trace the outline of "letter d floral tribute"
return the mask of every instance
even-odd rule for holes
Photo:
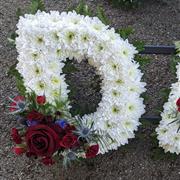
[[[35,15],[26,15],[19,19],[16,42],[16,46],[18,53],[18,63],[16,68],[22,77],[26,92],[24,96],[18,96],[11,98],[10,109],[11,113],[18,115],[21,125],[12,129],[12,137],[17,146],[13,147],[16,154],[25,154],[29,157],[32,156],[36,157],[46,165],[50,165],[54,163],[56,159],[63,159],[63,163],[66,164],[79,158],[92,158],[99,154],[103,154],[109,150],[116,149],[120,146],[128,143],[128,139],[134,137],[134,132],[140,123],[139,119],[144,112],[143,100],[140,96],[145,90],[145,83],[141,82],[142,74],[138,68],[139,64],[133,60],[136,49],[127,40],[123,40],[115,31],[102,23],[98,18],[79,15],[74,12],[61,13],[54,11],[47,13],[38,11]],[[95,113],[86,114],[82,117],[77,116],[73,117],[70,113],[70,108],[68,97],[69,92],[62,69],[67,59],[71,60],[76,59],[79,63],[85,59],[96,68],[97,72],[103,78],[101,86],[102,99]]]

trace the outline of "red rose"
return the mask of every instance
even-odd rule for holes
[[[180,106],[180,98],[178,98],[177,102],[176,100],[176,104],[179,108]]]
[[[25,151],[26,153],[26,149],[21,147],[15,147],[14,146],[13,151],[16,155],[20,155],[24,153]]]
[[[52,159],[53,158],[47,157],[44,158],[40,161],[45,165],[52,165],[56,162]]]
[[[53,120],[52,116],[48,115],[44,117],[44,118],[47,123],[51,123]]]
[[[36,98],[36,102],[40,105],[44,105],[46,101],[46,97],[44,96],[37,96]]]
[[[27,130],[25,137],[27,143],[28,149],[28,151],[32,153],[32,154],[36,154],[38,156],[42,156],[51,157],[53,153],[59,149],[59,141],[60,139],[57,132],[59,131],[58,126],[57,129],[54,125],[52,126],[40,124],[38,125],[29,127]]]
[[[65,148],[70,148],[76,145],[78,140],[77,136],[74,135],[70,133],[68,134],[66,134],[62,139],[60,142],[60,146],[64,147]]]
[[[17,144],[21,144],[22,142],[21,136],[19,134],[18,130],[16,128],[12,128],[11,130],[11,134],[13,141]]]
[[[71,125],[67,124],[64,130],[67,132],[65,133],[73,133],[71,132],[76,130],[76,129],[74,125]]]
[[[92,158],[96,156],[99,150],[99,145],[97,144],[95,145],[93,145],[89,147],[88,148],[86,152],[86,158]]]
[[[43,114],[38,112],[34,110],[32,110],[29,114],[28,112],[27,119],[30,120],[35,120],[42,121],[44,119],[44,115]]]

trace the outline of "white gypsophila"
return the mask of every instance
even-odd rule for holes
[[[179,154],[180,152],[180,131],[178,131],[179,125],[180,125],[178,120],[177,122],[176,120],[180,119],[180,113],[178,112],[176,102],[180,96],[180,64],[178,64],[177,67],[177,74],[178,82],[172,84],[171,90],[168,101],[164,105],[164,110],[161,114],[162,120],[161,120],[159,125],[156,129],[156,131],[158,135],[157,137],[159,141],[159,146],[163,148],[165,151],[166,152],[170,151],[168,152]]]
[[[124,40],[116,33],[114,29],[105,25],[96,17],[92,18],[87,16],[79,15],[75,12],[61,13],[54,11],[47,13],[38,11],[35,15],[26,15],[21,17],[17,26],[17,31],[16,46],[19,54],[18,59],[17,69],[22,75],[27,92],[33,90],[38,95],[45,94],[48,102],[53,103],[59,97],[67,99],[69,90],[62,73],[62,69],[67,58],[70,59],[75,59],[80,63],[83,59],[87,59],[90,65],[96,67],[98,74],[103,78],[101,87],[102,99],[98,106],[97,111],[88,115],[83,116],[83,120],[94,121],[94,128],[99,131],[104,138],[104,146],[99,143],[100,147],[100,153],[104,153],[112,149],[116,149],[120,146],[128,143],[128,139],[134,137],[134,132],[140,124],[139,119],[144,112],[143,99],[139,97],[145,90],[145,83],[141,82],[142,74],[139,69],[139,64],[134,61],[134,56],[137,52],[134,46],[129,43],[128,40]]]

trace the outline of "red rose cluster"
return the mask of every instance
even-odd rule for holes
[[[99,145],[97,144],[93,145],[89,145],[87,141],[79,137],[76,133],[76,127],[73,125],[71,125],[62,120],[56,120],[56,117],[61,115],[61,113],[56,113],[52,115],[43,114],[43,112],[39,111],[42,106],[43,107],[46,103],[46,99],[45,96],[36,96],[36,103],[40,108],[38,109],[25,110],[24,112],[27,127],[25,131],[21,129],[12,128],[11,133],[12,138],[16,145],[12,150],[18,155],[22,155],[20,154],[26,153],[27,157],[33,156],[37,157],[41,157],[41,162],[46,165],[50,165],[54,164],[53,155],[56,152],[62,152],[66,151],[69,152],[80,149],[79,153],[80,152],[84,152],[84,157],[88,158],[92,158],[96,156],[99,150]],[[13,99],[14,103],[22,101],[25,105],[25,98],[20,96]],[[12,111],[17,109],[9,109]],[[13,106],[17,104],[13,104]]]
[[[27,147],[20,147],[18,146],[14,148],[14,152],[18,155],[19,155],[25,152],[27,153],[27,156],[33,156],[31,155],[43,157],[42,162],[46,165],[50,165],[54,163],[52,159],[52,155],[58,150],[62,151],[65,149],[70,149],[81,146],[81,142],[79,141],[77,136],[72,133],[75,129],[75,127],[73,126],[67,125],[65,129],[63,129],[59,126],[56,124],[51,124],[53,123],[49,124],[39,124],[34,126],[28,127],[24,137],[22,138],[19,133],[17,129],[13,128],[12,129],[12,137],[14,141],[17,145],[22,143],[27,145],[25,146]],[[86,158],[92,158],[96,156],[99,150],[99,146],[98,145],[94,145],[89,147],[86,149]],[[24,143],[22,139],[26,140],[24,141]]]

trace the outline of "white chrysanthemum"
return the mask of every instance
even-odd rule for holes
[[[178,64],[177,67],[177,72],[178,82],[172,84],[171,90],[168,101],[164,105],[164,110],[161,114],[162,120],[161,120],[158,128],[156,128],[156,131],[158,135],[159,145],[159,146],[164,148],[165,152],[169,152],[179,154],[180,152],[180,137],[179,124],[180,126],[178,119],[180,119],[180,113],[178,112],[176,102],[180,96],[180,81],[179,83],[180,78],[179,73],[180,75],[180,64]]]
[[[128,143],[128,139],[134,137],[134,131],[136,131],[139,125],[139,119],[144,112],[144,107],[142,98],[140,98],[140,94],[145,91],[145,83],[141,82],[142,74],[138,68],[139,64],[135,63],[133,59],[134,55],[137,51],[133,45],[129,44],[128,40],[124,40],[117,34],[113,28],[109,29],[109,27],[103,24],[98,18],[79,15],[75,12],[61,13],[54,11],[47,13],[38,11],[35,15],[26,15],[19,20],[17,33],[16,46],[19,54],[18,59],[17,69],[22,75],[27,92],[33,90],[38,95],[45,94],[49,103],[54,103],[56,99],[62,98],[67,99],[69,90],[62,73],[62,69],[67,58],[70,59],[75,59],[79,62],[86,58],[90,65],[94,66],[103,80],[101,86],[102,99],[95,113],[83,116],[84,120],[94,121],[94,126],[103,136],[106,142],[104,147],[100,145],[100,153],[104,153],[112,149],[116,149],[120,146]],[[112,138],[106,138],[110,136]]]

